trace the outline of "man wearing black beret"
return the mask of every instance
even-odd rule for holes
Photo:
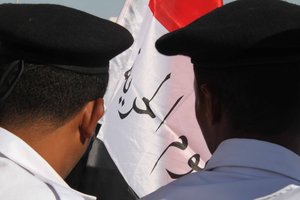
[[[213,154],[203,171],[190,174],[163,187],[142,199],[149,200],[193,200],[197,199],[214,200],[249,200],[272,193],[290,184],[300,185],[300,56],[300,7],[280,0],[238,0],[215,10],[181,29],[162,36],[156,43],[158,51],[166,55],[184,55],[189,56],[194,66],[195,80],[196,103],[195,107],[198,122],[210,150]]]
[[[126,29],[114,23],[77,10],[58,5],[36,4],[2,4],[0,8],[0,199],[13,200],[19,199],[34,200],[94,199],[96,198],[78,192],[70,188],[63,180],[68,174],[83,154],[94,137],[94,130],[99,119],[103,114],[103,98],[108,82],[108,68],[109,60],[129,47],[133,41],[132,37]]]

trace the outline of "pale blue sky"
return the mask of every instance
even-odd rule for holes
[[[114,17],[118,16],[126,0],[0,0],[0,3],[14,3],[18,2],[23,3],[44,3],[59,4],[64,5],[82,10],[100,17],[105,18]],[[300,5],[300,0],[287,0],[287,1],[298,4]],[[223,0],[224,4],[234,1],[235,0]]]
[[[79,9],[100,17],[105,18],[113,17],[114,16],[118,16],[125,2],[125,0],[0,0],[0,3],[14,3],[18,2],[23,3],[43,3],[58,4],[67,6]]]

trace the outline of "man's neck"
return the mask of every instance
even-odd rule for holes
[[[269,142],[277,144],[282,146],[292,151],[300,156],[300,133],[296,133],[291,131],[289,131],[278,134],[257,134],[253,133],[249,134],[245,134],[244,133],[243,138],[247,138],[260,140]]]
[[[71,122],[59,127],[55,127],[48,123],[32,123],[35,125],[22,126],[18,127],[12,126],[4,126],[5,130],[6,129],[20,138],[30,146],[42,157],[43,157],[62,178],[65,178],[78,160],[77,158],[74,158],[77,152],[71,144],[70,140],[72,140],[72,135],[76,135],[76,130]],[[74,141],[77,139],[73,139]]]

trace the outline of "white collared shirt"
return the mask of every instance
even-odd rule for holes
[[[267,195],[280,189],[289,184],[293,184],[300,185],[300,156],[289,150],[281,146],[263,141],[248,139],[230,139],[221,143],[203,171],[194,173],[181,178],[163,187],[142,199],[145,200],[194,200],[198,199],[211,200],[248,200]]]
[[[87,200],[95,200],[95,197],[81,193],[69,187],[68,185],[46,161],[33,149],[21,139],[8,131],[0,127],[0,199],[11,200],[27,199],[34,200]]]

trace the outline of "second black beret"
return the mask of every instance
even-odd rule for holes
[[[170,55],[186,55],[192,58],[192,62],[203,66],[221,68],[225,68],[234,65],[238,66],[268,62],[287,62],[299,60],[300,50],[300,6],[282,1],[278,0],[238,0],[218,8],[188,25],[180,29],[162,36],[156,43],[156,47],[161,54]]]

